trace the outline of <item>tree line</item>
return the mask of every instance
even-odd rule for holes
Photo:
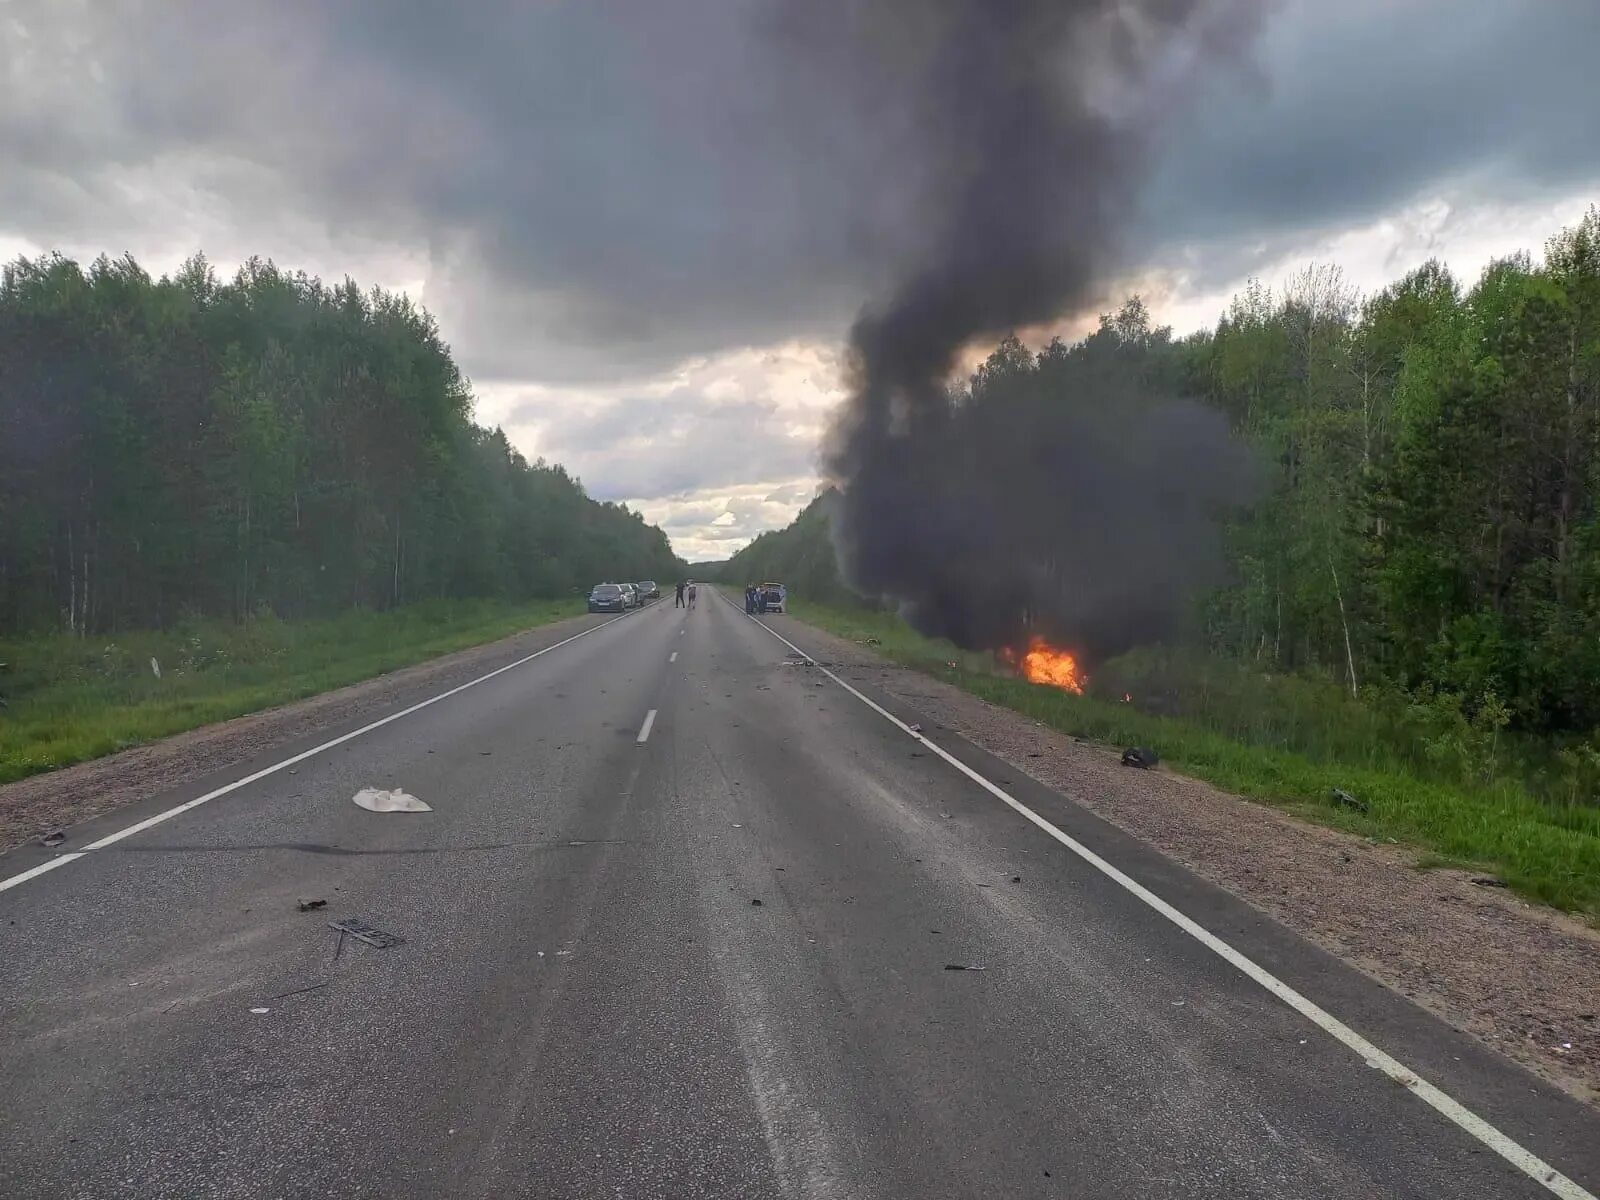
[[[1215,407],[1256,452],[1263,480],[1260,496],[1227,530],[1231,583],[1202,598],[1192,640],[1268,671],[1322,673],[1358,696],[1372,688],[1398,689],[1454,706],[1472,720],[1542,732],[1595,730],[1600,722],[1600,212],[1595,209],[1548,242],[1541,262],[1525,252],[1494,262],[1468,287],[1436,260],[1362,298],[1334,266],[1312,266],[1275,291],[1251,282],[1213,328],[1176,340],[1134,297],[1084,340],[1031,354],[1009,338],[952,400],[966,403],[976,390],[1007,387],[1027,402],[1049,404],[1054,385],[1092,386],[1097,373],[1120,384],[1105,394],[1181,394]],[[786,531],[760,537],[727,565],[726,578],[771,574],[826,597],[845,588],[826,555],[826,493]],[[1079,360],[1072,373],[1049,369],[1064,357]]]
[[[524,460],[501,431],[474,424],[472,395],[430,315],[401,294],[336,285],[252,259],[225,283],[202,256],[155,280],[130,257],[97,260],[86,271],[69,258],[53,255],[11,262],[0,279],[0,631],[64,629],[83,634],[169,626],[191,615],[243,619],[267,610],[288,618],[320,616],[357,606],[379,609],[435,597],[533,598],[569,594],[604,578],[671,578],[682,568],[662,532],[622,505],[595,502],[561,466]]]

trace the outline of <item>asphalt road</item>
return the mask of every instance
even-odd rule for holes
[[[923,731],[971,775],[874,710],[736,609],[703,593],[694,613],[658,603],[463,691],[0,893],[0,1194],[9,1197],[1339,1197],[1578,1197],[1600,1185],[1600,1120],[1570,1100],[944,730]],[[1402,1086],[975,780],[986,778],[1417,1071],[1507,1140],[1571,1177],[1546,1184]],[[73,844],[171,808],[229,781],[209,778],[104,819]],[[372,814],[350,800],[366,787],[401,787],[433,806],[428,814]],[[327,926],[355,917],[405,940],[377,949]],[[788,617],[767,620],[802,650],[819,644]],[[45,861],[43,850],[0,859],[0,878]]]

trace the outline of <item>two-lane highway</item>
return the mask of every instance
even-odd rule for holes
[[[0,1050],[9,1097],[0,1118],[0,1193],[7,1196],[1072,1197],[1581,1197],[1600,1171],[1594,1115],[1483,1054],[1399,1001],[947,734],[920,741],[805,657],[805,631],[774,617],[790,646],[703,587],[695,612],[659,604],[0,893]],[[1428,1104],[977,782],[995,777],[1130,873],[1381,1040],[1381,1048],[1431,1076],[1504,1146]],[[350,801],[361,787],[403,788],[433,806],[427,814],[371,814]],[[328,928],[349,917],[405,940],[383,949]],[[107,833],[194,797],[178,792],[109,822]],[[1517,1150],[1566,1174],[1539,1179]]]

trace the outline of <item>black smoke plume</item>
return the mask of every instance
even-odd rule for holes
[[[1161,398],[1161,386],[1131,357],[1148,356],[1149,330],[1108,330],[1075,354],[1056,348],[1038,363],[1013,343],[1002,363],[965,394],[947,387],[957,357],[975,342],[1070,315],[1095,300],[1117,262],[1119,231],[1132,221],[1149,135],[1182,104],[1186,81],[1235,61],[1254,27],[1255,4],[1249,0],[912,0],[894,6],[917,33],[915,55],[897,60],[897,83],[907,89],[928,234],[884,302],[864,310],[851,331],[852,395],[830,434],[824,464],[844,494],[833,524],[842,568],[858,591],[895,598],[918,628],[974,648],[1016,647],[1035,631],[1098,658],[1171,631],[1196,589],[1219,579],[1218,515],[1247,495],[1249,463],[1220,418],[1195,405]]]

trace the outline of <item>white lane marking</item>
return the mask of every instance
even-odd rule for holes
[[[2,881],[0,881],[0,891],[13,887],[84,856],[84,851],[66,853]]]
[[[669,663],[675,662],[678,657],[678,651],[673,651],[669,656]]]
[[[74,852],[66,853],[21,873],[0,880],[0,891],[4,891],[85,856],[88,852],[100,850],[222,796],[478,685],[634,614],[624,613],[453,688],[243,777],[186,802],[110,834]]]
[[[646,743],[650,735],[657,713],[657,709],[650,709],[647,713],[642,726],[637,737],[637,741],[640,745]]]
[[[1026,819],[1361,1057],[1367,1066],[1380,1071],[1562,1200],[1598,1200],[1592,1194],[1330,1014],[1037,813],[991,781],[893,715],[763,622],[741,613],[798,654],[845,691],[904,732],[918,739],[931,751]]]

